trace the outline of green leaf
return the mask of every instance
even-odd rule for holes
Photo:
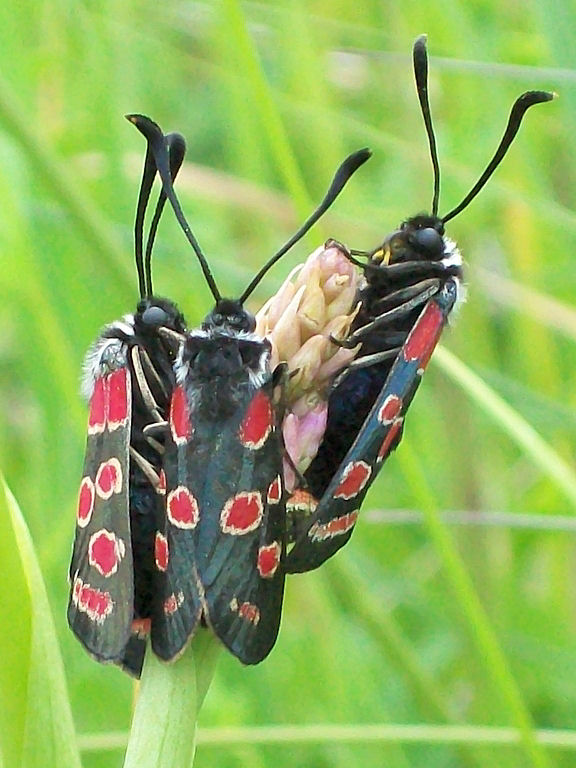
[[[0,728],[1,765],[5,768],[33,768],[43,766],[65,766],[69,768],[79,768],[80,762],[60,652],[45,587],[29,533],[16,501],[0,478],[0,528],[4,534],[0,538],[0,562],[4,565],[0,583]]]

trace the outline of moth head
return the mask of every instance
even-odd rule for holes
[[[214,308],[205,319],[202,325],[203,330],[219,328],[242,332],[251,333],[255,330],[256,324],[254,316],[244,308],[242,303],[238,300],[220,299]]]
[[[185,320],[182,314],[176,305],[171,301],[167,299],[159,297],[148,297],[143,299],[139,302],[135,316],[135,324],[138,331],[145,333],[155,332],[159,327],[164,327],[178,333],[184,333],[185,329]]]

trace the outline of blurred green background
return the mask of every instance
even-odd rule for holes
[[[439,2],[356,0],[283,0],[278,3],[24,0],[0,5],[0,465],[28,521],[44,574],[61,643],[78,735],[102,734],[101,748],[83,752],[85,768],[109,768],[123,761],[112,734],[128,731],[134,690],[126,675],[91,661],[65,626],[66,578],[85,437],[86,410],[78,392],[83,353],[102,325],[133,309],[138,295],[132,253],[132,227],[144,142],[122,115],[140,111],[188,137],[188,161],[177,184],[180,198],[224,294],[236,295],[320,199],[338,162],[350,151],[369,144],[375,156],[353,179],[330,215],[268,275],[251,302],[256,309],[306,253],[330,235],[357,248],[371,248],[404,218],[430,206],[431,165],[411,72],[411,46],[417,34],[428,32],[431,58],[430,92],[443,173],[441,213],[454,206],[472,186],[497,145],[513,99],[524,89],[558,90],[561,100],[532,109],[506,161],[479,199],[448,227],[466,257],[469,297],[443,343],[490,387],[488,394],[456,379],[448,357],[433,362],[409,414],[404,442],[378,478],[350,545],[320,571],[289,579],[281,636],[269,659],[252,669],[223,654],[201,716],[200,726],[423,723],[516,726],[531,714],[538,729],[576,729],[576,664],[575,451],[576,229],[576,98],[575,5],[567,0]],[[574,751],[550,750],[546,755],[507,745],[353,742],[300,743],[297,728],[289,744],[199,746],[196,766],[450,768],[464,766],[574,765]],[[193,326],[210,310],[210,296],[182,234],[169,214],[162,223],[154,265],[156,291],[177,300]],[[392,508],[427,514],[407,523],[368,513]],[[435,514],[459,510],[468,524],[441,526]],[[501,396],[534,431],[499,408],[495,395]],[[470,593],[455,554],[459,553],[476,589]],[[472,518],[490,514],[490,525],[471,525]],[[0,578],[10,580],[10,572],[0,564]]]

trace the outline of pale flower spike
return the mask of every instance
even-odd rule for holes
[[[355,357],[357,349],[349,350],[340,347],[331,340],[346,337],[356,313],[355,302],[360,277],[353,264],[348,260],[346,248],[332,239],[310,255],[304,264],[295,268],[278,291],[256,315],[256,333],[266,337],[272,344],[271,368],[282,362],[287,362],[289,377],[286,394],[286,413],[283,423],[284,442],[294,467],[285,461],[285,482],[289,491],[295,486],[294,466],[300,474],[305,472],[316,454],[325,429],[330,388],[335,378]]]

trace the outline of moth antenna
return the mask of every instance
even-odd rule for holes
[[[333,203],[351,177],[370,157],[372,153],[369,149],[365,148],[353,153],[346,158],[339,167],[324,198],[320,204],[297,231],[269,260],[259,271],[249,284],[239,299],[240,303],[244,303],[271,267],[304,236]]]
[[[135,259],[138,277],[140,299],[147,297],[147,286],[145,274],[143,254],[143,231],[145,214],[149,199],[152,186],[156,172],[156,166],[149,145],[146,151],[141,182],[137,204],[134,228],[134,241]]]
[[[437,216],[439,203],[440,187],[440,169],[437,150],[436,140],[433,128],[428,93],[428,70],[427,35],[421,35],[415,42],[413,48],[413,63],[418,97],[424,122],[429,145],[434,177],[432,208],[432,215]]]
[[[443,224],[460,213],[478,194],[492,175],[506,154],[509,147],[517,134],[523,118],[527,110],[533,105],[550,101],[557,97],[555,93],[540,91],[528,91],[519,96],[513,104],[504,134],[492,159],[476,183],[460,203],[448,213],[441,218]]]
[[[164,207],[166,200],[166,196],[163,187],[160,192],[152,221],[150,227],[146,247],[144,264],[147,289],[147,295],[152,297],[153,293],[151,265],[151,259],[153,246],[158,226]],[[186,143],[184,137],[180,134],[176,133],[172,133],[165,136],[166,145],[168,150],[171,180],[174,182],[183,162],[186,151]]]
[[[126,116],[146,138],[158,172],[161,178],[164,192],[172,207],[178,221],[193,249],[198,259],[208,285],[216,302],[221,301],[221,296],[209,267],[208,263],[186,219],[174,190],[170,173],[169,158],[165,137],[160,127],[149,118],[138,114],[131,114]]]

